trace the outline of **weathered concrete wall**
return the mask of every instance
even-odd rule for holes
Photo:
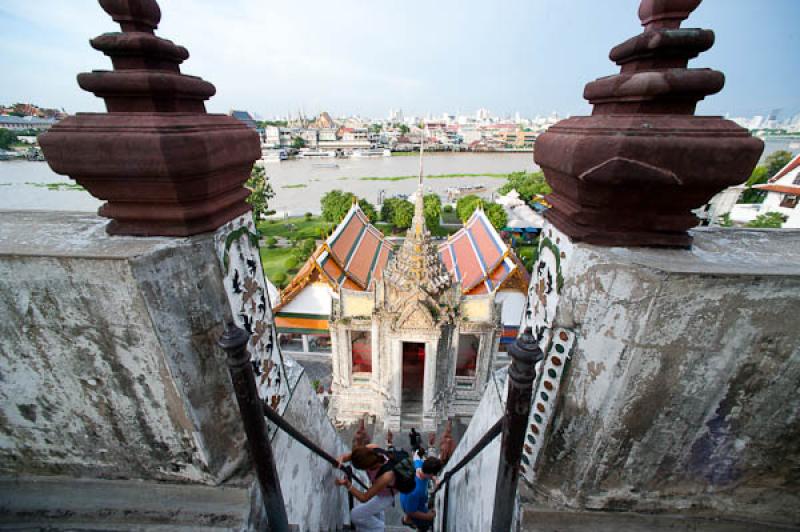
[[[259,368],[259,390],[290,422],[336,457],[345,449],[297,361],[279,353],[256,246],[251,242],[252,220],[246,216],[225,225],[217,233],[184,239],[109,237],[103,228],[108,221],[93,216],[63,213],[16,213],[0,212],[0,379],[0,475],[69,475],[82,477],[148,479],[215,484],[222,482],[251,486],[252,470],[224,356],[216,344],[224,320],[231,316],[251,332],[250,351]],[[305,530],[339,529],[347,517],[346,493],[335,487],[333,468],[272,426],[271,434],[290,522]],[[261,513],[258,491],[251,490],[255,502],[249,524],[256,530]]]
[[[449,480],[449,489],[447,513],[447,530],[456,530],[460,532],[479,532],[491,529],[495,490],[499,463],[501,434],[490,443],[468,464]],[[507,391],[507,367],[494,373],[490,378],[480,402],[466,430],[441,475],[442,476],[459,462],[497,421],[503,416]],[[438,529],[442,529],[444,488],[436,496],[436,519]]]
[[[104,233],[105,219],[79,214],[0,212],[0,376],[0,472],[7,474],[62,474],[93,477],[155,479],[217,483],[231,477],[246,459],[244,439],[222,353],[214,346],[227,305],[211,237],[185,239],[110,237]]]
[[[800,515],[800,345],[800,231],[696,230],[693,250],[601,248],[573,243],[560,294],[552,326],[574,332],[575,342],[551,428],[537,463],[534,489],[541,497],[576,508],[627,510],[711,510],[740,515],[798,522]]]
[[[280,481],[290,523],[297,524],[302,531],[340,530],[349,512],[346,491],[335,485],[334,479],[343,474],[336,472],[330,464],[309,451],[282,431],[278,431],[273,440],[273,444]],[[284,418],[332,456],[337,457],[349,450],[339,437],[311,386],[306,374],[300,377],[283,414]]]

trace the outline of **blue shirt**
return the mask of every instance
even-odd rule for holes
[[[428,503],[428,479],[419,479],[419,476],[415,476],[415,489],[409,493],[400,493],[400,501],[404,512],[408,514],[414,512],[428,512],[427,501]],[[423,460],[414,460],[415,469],[421,468],[423,464]]]

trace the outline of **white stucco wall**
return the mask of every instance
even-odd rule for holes
[[[280,311],[284,313],[293,313],[327,315],[331,314],[333,292],[326,283],[318,282],[309,284],[287,304]]]
[[[454,475],[449,482],[449,488],[447,515],[447,529],[468,532],[480,532],[491,529],[492,518],[502,435],[499,435],[490,443],[463,469]],[[484,434],[502,417],[505,408],[507,369],[504,368],[492,375],[481,400],[465,432],[442,473],[443,476],[448,469],[456,465]],[[436,496],[437,526],[441,529],[444,510],[444,488]]]
[[[520,325],[525,309],[527,301],[525,294],[515,291],[506,291],[500,290],[495,295],[495,301],[502,304],[502,311],[501,318],[503,326],[516,327]]]

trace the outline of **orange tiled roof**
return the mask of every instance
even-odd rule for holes
[[[464,226],[439,247],[439,254],[446,268],[456,281],[461,282],[463,294],[477,294],[494,292],[499,288],[518,270],[526,274],[510,248],[505,243],[491,224],[482,209],[477,209]]]
[[[798,154],[785,166],[774,175],[768,182],[773,183],[780,179],[793,170],[798,167],[800,167],[800,154]],[[797,183],[797,181],[794,182]]]
[[[317,279],[325,279],[336,291],[341,287],[354,290],[369,290],[376,280],[381,278],[383,269],[387,264],[391,254],[391,247],[380,231],[370,224],[368,219],[358,206],[354,204],[332,234],[313,253],[281,295],[281,306],[285,306],[290,301],[310,282]]]
[[[773,184],[768,184],[755,185],[753,188],[757,188],[757,189],[775,192],[797,196],[800,196],[800,185],[787,185]]]

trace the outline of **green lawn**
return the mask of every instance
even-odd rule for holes
[[[275,237],[303,239],[312,238],[318,239],[321,238],[320,229],[323,228],[329,233],[334,227],[317,216],[313,217],[309,220],[301,216],[299,217],[291,217],[286,220],[277,220],[259,221],[258,228],[263,237],[275,236]]]
[[[289,271],[287,265],[287,261],[295,255],[292,248],[268,248],[264,245],[260,250],[262,265],[265,274],[270,281],[280,288],[286,285],[292,278],[297,269],[303,265],[298,261],[295,270]],[[281,282],[276,281],[280,278],[279,274],[285,275],[285,279]]]

